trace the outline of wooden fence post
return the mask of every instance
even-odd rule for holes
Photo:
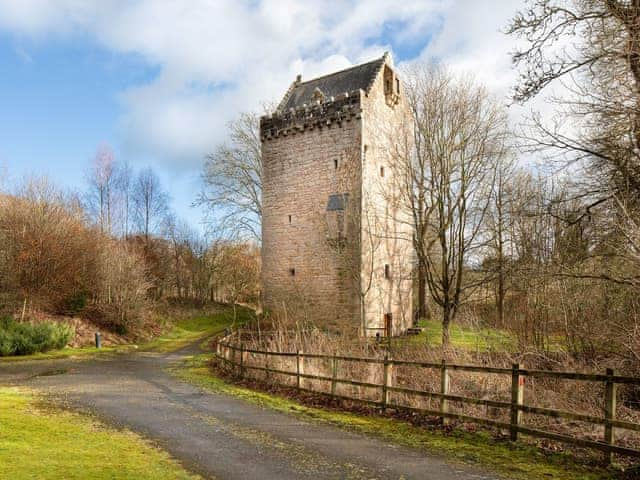
[[[265,358],[265,379],[268,384],[271,381],[270,370],[270,355],[267,353],[264,354]]]
[[[236,376],[238,371],[237,366],[238,365],[237,358],[237,349],[235,345],[231,345],[232,359],[232,371]]]
[[[511,411],[510,426],[510,439],[515,442],[518,438],[518,426],[521,424],[522,412],[518,407],[523,404],[524,396],[524,376],[520,375],[521,364],[516,363],[512,365],[511,405],[510,410]]]
[[[335,395],[336,391],[337,367],[337,364],[336,355],[334,354],[332,358],[332,372],[331,389],[331,393],[332,399]]]
[[[604,442],[610,445],[614,445],[615,440],[614,431],[614,426],[609,422],[615,419],[616,413],[616,404],[617,400],[616,385],[613,379],[614,373],[613,369],[606,369],[606,374],[608,378],[605,382],[605,402],[604,409],[606,424],[605,422],[604,435]],[[613,459],[613,452],[604,452],[604,460],[606,464],[610,464]]]
[[[244,345],[242,342],[240,345],[240,374],[243,379],[245,375],[244,362]]]
[[[450,376],[446,365],[446,361],[444,358],[441,363],[441,395],[448,395],[450,388]],[[440,406],[440,412],[443,414],[441,418],[443,426],[448,423],[448,419],[445,415],[448,411],[448,401],[445,397],[441,397]]]
[[[388,401],[388,390],[387,388],[389,384],[389,373],[390,366],[388,356],[388,354],[385,354],[383,365],[383,371],[382,394],[382,410],[385,412]]]
[[[302,362],[302,354],[301,350],[297,350],[296,359],[296,369],[297,377],[296,375],[297,385],[297,389],[300,390],[301,388],[301,374],[304,374],[304,370]]]

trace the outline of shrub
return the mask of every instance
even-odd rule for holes
[[[72,339],[75,333],[74,328],[69,325],[53,322],[43,322],[38,324],[20,323],[15,320],[11,317],[5,317],[0,320],[0,356],[17,355],[27,355],[39,352],[45,352],[54,349],[60,349],[66,346],[68,342]]]

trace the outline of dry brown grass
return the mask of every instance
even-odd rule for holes
[[[532,353],[517,354],[506,352],[472,352],[421,345],[400,345],[389,348],[360,339],[355,340],[313,329],[278,330],[266,332],[244,331],[234,340],[242,343],[245,349],[264,350],[274,352],[301,352],[313,354],[382,358],[386,355],[393,359],[432,363],[439,363],[442,359],[455,364],[510,368],[514,362],[531,369],[602,373],[606,365],[584,364],[567,354],[557,352],[553,357]],[[604,393],[602,383],[548,378],[536,378],[526,377],[524,404],[602,417]],[[509,374],[498,374],[451,371],[450,394],[483,399],[510,402],[511,378]],[[525,413],[523,423],[531,427],[592,440],[603,440],[603,427],[582,422]],[[392,384],[412,389],[436,392],[440,391],[440,369],[397,365],[392,368]],[[369,383],[381,384],[383,380],[383,365],[351,361],[338,361],[337,377]],[[459,402],[449,402],[450,411],[509,423],[509,410]],[[296,372],[296,357],[270,356],[247,352],[244,359],[245,364],[292,372]],[[619,386],[617,418],[640,423],[640,411],[634,401],[637,392],[625,386]],[[438,410],[440,400],[393,392],[389,399],[390,403],[419,409]],[[372,401],[380,401],[380,389],[338,383],[336,394]],[[332,377],[332,363],[330,359],[307,358],[302,363],[305,374]],[[295,376],[246,370],[254,379],[287,386],[296,386]],[[638,449],[640,445],[640,433],[616,428],[616,444]],[[303,378],[301,387],[323,393],[330,393],[330,381]],[[538,444],[554,450],[562,447],[552,441],[537,440]]]

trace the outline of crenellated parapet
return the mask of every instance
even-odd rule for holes
[[[341,126],[343,122],[347,122],[361,117],[361,90],[355,90],[335,97],[321,98],[297,108],[291,108],[286,111],[277,111],[271,115],[263,116],[260,120],[260,132],[262,141],[268,140],[282,136],[293,135],[317,128],[331,127],[333,125]]]

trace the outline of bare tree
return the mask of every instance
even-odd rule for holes
[[[504,306],[507,293],[507,280],[513,264],[514,255],[513,246],[512,225],[514,220],[516,203],[522,191],[513,188],[513,183],[520,172],[516,171],[513,160],[507,160],[498,165],[494,188],[492,192],[486,218],[487,240],[487,250],[483,262],[483,269],[491,275],[495,283],[495,302],[498,325],[502,328],[505,323]]]
[[[120,232],[122,236],[126,238],[129,234],[131,228],[132,212],[132,192],[134,172],[129,163],[126,160],[124,163],[120,163],[117,172],[116,186],[119,194],[120,210]]]
[[[115,160],[113,152],[110,147],[103,145],[98,150],[95,156],[90,170],[88,174],[89,191],[87,197],[88,208],[94,217],[97,224],[103,233],[111,233],[115,205],[116,181],[117,177]]]
[[[334,251],[340,281],[345,282],[344,288],[340,289],[345,292],[357,292],[360,323],[358,329],[361,336],[365,337],[367,333],[367,296],[372,292],[378,271],[379,260],[378,255],[382,247],[384,230],[382,226],[383,215],[376,210],[376,203],[371,191],[371,185],[367,188],[360,188],[361,170],[359,149],[347,149],[343,152],[339,165],[336,189],[339,193],[334,196],[335,204],[331,210],[319,212],[318,217],[322,219],[319,226],[324,230],[327,244]],[[346,324],[338,325],[340,332],[345,333],[354,327],[348,315]]]
[[[401,152],[395,162],[398,177],[403,179],[404,201],[413,219],[415,235],[414,246],[418,261],[424,271],[432,299],[442,308],[443,344],[449,344],[449,327],[465,298],[480,282],[466,280],[465,275],[470,263],[476,259],[486,240],[482,230],[496,176],[496,167],[505,154],[506,118],[504,110],[480,87],[467,79],[455,77],[441,67],[420,65],[408,72],[407,93],[415,124],[413,131],[414,136],[410,151]]]
[[[260,268],[260,256],[259,251],[254,244],[247,242],[238,242],[234,243],[227,243],[222,249],[220,261],[220,272],[222,276],[222,287],[226,301],[233,305],[234,318],[232,326],[237,320],[237,305],[241,303],[247,303],[252,304],[257,301],[259,288]]]
[[[241,113],[237,119],[228,125],[228,141],[217,147],[214,153],[208,155],[205,161],[202,175],[205,186],[196,203],[209,207],[211,222],[222,225],[240,235],[247,235],[255,240],[260,240],[262,207],[261,201],[262,183],[261,179],[262,171],[261,146],[259,131],[259,116],[254,113]]]
[[[517,13],[506,32],[524,39],[523,47],[513,54],[514,63],[521,69],[521,80],[515,89],[514,98],[523,103],[555,83],[562,84],[566,91],[564,95],[555,95],[554,100],[564,111],[558,122],[544,123],[539,116],[534,118],[534,130],[525,142],[528,146],[540,148],[562,156],[570,164],[587,161],[587,167],[595,167],[598,185],[590,185],[593,204],[618,196],[639,195],[640,185],[640,2],[616,0],[534,0],[527,10]],[[579,128],[577,132],[563,129],[568,115]],[[609,182],[602,189],[603,172]]]
[[[151,234],[159,228],[165,219],[168,212],[168,195],[162,187],[159,179],[155,172],[149,167],[139,172],[134,182],[132,192],[132,197],[135,209],[135,214],[138,230],[144,237],[147,242]]]
[[[522,47],[512,56],[521,73],[521,80],[515,90],[515,99],[524,102],[555,84],[564,89],[562,94],[555,93],[553,99],[561,114],[553,121],[544,121],[540,115],[534,115],[531,128],[523,134],[523,147],[533,150],[541,150],[558,161],[561,168],[573,168],[574,190],[566,199],[581,201],[581,213],[563,219],[567,229],[598,220],[597,232],[601,246],[590,255],[606,258],[613,254],[624,256],[634,247],[629,242],[634,232],[624,233],[638,218],[626,218],[629,213],[637,214],[640,201],[640,1],[636,0],[535,0],[524,10],[516,14],[506,32],[522,39]],[[618,282],[637,283],[638,274],[623,274],[615,278],[607,271],[582,271],[573,274]]]

